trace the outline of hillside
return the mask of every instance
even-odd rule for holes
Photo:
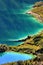
[[[2,49],[7,49],[4,51],[5,52],[5,51],[14,51],[14,52],[26,53],[26,54],[30,54],[30,53],[36,55],[37,57],[34,59],[33,60],[28,60],[28,61],[18,61],[18,62],[12,62],[12,63],[4,64],[4,65],[19,65],[20,64],[20,65],[26,65],[27,64],[27,65],[29,64],[29,65],[36,65],[37,64],[37,65],[43,64],[43,31],[36,35],[32,36],[30,39],[25,40],[25,42],[22,44],[21,45],[15,46],[12,47],[12,46],[7,46],[7,45],[0,45],[0,50],[2,48]],[[41,63],[39,64],[39,63]],[[2,51],[3,52],[3,51]],[[22,62],[22,63],[21,63]]]
[[[31,11],[26,13],[33,15],[36,19],[40,20],[40,22],[43,22],[43,1],[39,1],[41,2],[36,2],[33,7]]]

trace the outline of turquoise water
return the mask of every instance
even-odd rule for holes
[[[31,16],[32,15],[26,14],[26,12],[31,10],[32,8],[32,7],[36,1],[41,1],[39,0],[0,0],[0,44],[5,44],[14,46],[15,45],[16,46],[23,43],[24,42],[16,42],[14,41],[20,40],[24,38],[25,38],[30,35],[34,35],[38,33],[43,30],[43,24],[39,23],[40,22]],[[22,54],[14,52],[6,52],[1,54],[0,52],[0,64],[8,63],[9,62],[13,62],[21,60],[25,61],[23,60],[29,60],[35,58],[35,56],[30,54]],[[7,60],[6,61],[6,59],[7,59]]]
[[[31,16],[31,15],[25,13],[29,10],[30,11],[31,10],[34,3],[35,2],[40,0],[34,0],[36,1],[32,0],[28,1],[29,0],[0,0],[0,43],[2,44],[6,43],[7,45],[17,45],[21,44],[21,42],[17,42],[19,43],[15,42],[15,40],[19,40],[20,39],[25,38],[29,35],[33,35],[39,33],[39,31],[43,30],[43,24],[39,23],[40,22]],[[12,43],[13,43],[14,44],[12,44]]]
[[[11,18],[14,18],[14,21],[10,21],[10,22],[6,20],[3,20],[4,22],[1,21],[1,23],[0,21],[1,25],[0,38],[0,43],[4,44],[5,43],[8,45],[12,45],[12,42],[15,46],[16,44],[17,43],[13,41],[17,40],[27,37],[29,35],[33,35],[37,33],[42,30],[43,30],[43,25],[40,23],[34,18],[30,15],[26,14],[17,14],[15,15],[11,15]],[[21,44],[21,42],[17,42],[19,43],[17,45],[20,43]],[[16,20],[16,18],[17,18],[17,19]],[[8,18],[8,20],[9,20],[9,19]],[[3,25],[2,26],[2,24],[3,24]]]
[[[0,57],[0,64],[10,63],[11,62],[22,61],[34,59],[36,56],[31,54],[23,54],[15,52],[7,52],[3,53]]]

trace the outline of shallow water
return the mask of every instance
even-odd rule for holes
[[[7,52],[3,53],[0,57],[0,64],[10,63],[11,62],[22,61],[34,59],[36,56],[31,54],[22,54],[24,53],[20,54],[22,53],[12,52]]]
[[[29,0],[17,0],[19,1],[15,0],[0,0],[0,43],[2,44],[7,43],[5,44],[12,45],[12,44],[12,42],[15,46],[16,44],[18,45],[19,44],[22,42],[18,42],[18,44],[17,44],[17,43],[13,41],[18,40],[24,38],[25,38],[29,35],[32,35],[37,33],[42,30],[43,30],[43,24],[39,23],[38,20],[37,20],[30,15],[25,13],[29,10],[30,11],[34,3],[35,2],[40,0],[34,0],[36,1],[32,0],[27,1]],[[10,44],[10,43],[11,43],[11,44]]]
[[[17,14],[15,15],[11,15],[11,18],[14,18],[14,21],[11,22],[10,20],[10,22],[6,20],[3,20],[3,23],[1,20],[0,24],[1,22],[0,29],[1,27],[0,36],[0,43],[4,44],[5,43],[9,45],[10,45],[10,42],[12,46],[12,42],[15,46],[16,44],[17,43],[13,41],[17,40],[22,39],[27,37],[28,35],[32,35],[36,34],[43,29],[43,25],[41,24],[34,18],[30,15],[22,14]],[[22,42],[18,42],[18,44],[20,43]],[[2,18],[5,19],[7,18]],[[17,18],[17,19],[16,20],[16,18]],[[8,18],[8,20],[9,20],[9,19]],[[2,24],[3,24],[3,25],[2,26]]]
[[[39,0],[0,0],[0,44],[5,44],[14,46],[12,45],[15,45],[16,46],[23,43],[24,42],[15,42],[15,40],[17,40],[25,38],[29,35],[33,35],[39,33],[42,29],[43,31],[43,24],[39,23],[40,22],[31,16],[32,15],[26,14],[26,12],[31,10],[33,5],[36,1],[41,1]],[[13,52],[6,52],[4,53],[0,53],[0,64],[11,62],[19,61],[20,60],[24,60],[22,61],[27,60],[33,59],[36,57],[34,55],[28,54],[30,55],[26,54],[22,54]],[[6,61],[6,59],[7,59],[7,60]]]

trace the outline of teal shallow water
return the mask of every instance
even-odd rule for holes
[[[22,39],[27,37],[29,35],[33,35],[39,33],[42,29],[43,31],[43,24],[39,23],[40,22],[31,16],[31,15],[25,13],[29,10],[30,11],[31,10],[33,5],[36,1],[41,1],[39,0],[0,0],[0,44],[4,44],[11,45],[13,46],[14,45],[16,46],[23,43],[21,42],[13,42],[16,40]],[[25,60],[29,60],[34,58],[36,57],[30,54],[28,54],[30,55],[17,53],[13,52],[15,53],[11,52],[6,52],[3,54],[4,53],[0,54],[0,64],[11,62],[22,60],[24,61]],[[6,59],[7,59],[7,60],[6,61]]]
[[[20,54],[22,53],[12,52],[7,52],[3,53],[0,57],[0,64],[3,64],[13,62],[22,61],[34,59],[36,56],[31,54],[22,54],[24,53]]]
[[[5,43],[9,45],[12,45],[13,42],[13,46],[14,45],[18,44],[17,45],[22,43],[20,42],[17,43],[13,41],[18,40],[24,38],[25,38],[29,35],[33,35],[39,33],[39,31],[43,30],[43,24],[39,23],[40,22],[31,16],[31,15],[25,13],[29,10],[29,12],[32,7],[34,2],[38,0],[32,1],[32,0],[28,2],[24,0],[25,1],[18,0],[20,1],[15,0],[17,1],[13,0],[8,0],[10,1],[6,0],[2,1],[4,0],[0,0],[0,42],[1,44],[5,44]]]
[[[43,24],[39,23],[39,21],[38,21],[30,15],[26,14],[17,14],[15,15],[11,15],[11,19],[12,17],[14,21],[10,21],[10,22],[6,20],[3,20],[4,22],[1,21],[0,24],[1,31],[0,32],[0,43],[4,44],[5,43],[9,45],[14,45],[18,44],[17,45],[21,44],[21,42],[17,42],[19,43],[13,41],[17,40],[22,39],[27,37],[29,35],[33,35],[39,33],[42,29],[43,31]],[[9,16],[8,19],[9,21]],[[6,19],[6,18],[5,17],[5,19]],[[16,18],[17,18],[17,19],[16,20]],[[3,25],[2,26],[2,24],[3,24]],[[12,43],[13,43],[14,44],[12,44]]]

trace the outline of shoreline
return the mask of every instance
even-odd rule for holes
[[[43,31],[41,32],[37,35],[33,36],[32,38],[28,39],[24,42],[25,43],[17,46],[12,46],[2,45],[4,44],[0,45],[0,51],[1,53],[4,52],[2,53],[7,52],[14,52],[27,54],[32,54],[37,56],[38,57],[33,60],[30,60],[33,62],[38,61],[36,62],[40,61],[40,63],[43,59],[42,56],[43,58],[43,50],[42,52],[43,48]],[[29,62],[30,63],[28,59],[27,62],[28,60],[27,64]],[[25,60],[24,64],[26,62]],[[20,60],[19,62],[21,63]],[[16,63],[18,62],[13,62]],[[2,64],[5,65],[7,64]],[[16,65],[15,63],[14,65]],[[22,62],[23,62],[23,61],[22,60]],[[8,65],[9,65],[9,64],[8,63]]]
[[[43,19],[40,15],[31,11],[28,11],[27,14],[31,14],[32,15],[38,20],[41,22],[43,21],[42,19]]]

